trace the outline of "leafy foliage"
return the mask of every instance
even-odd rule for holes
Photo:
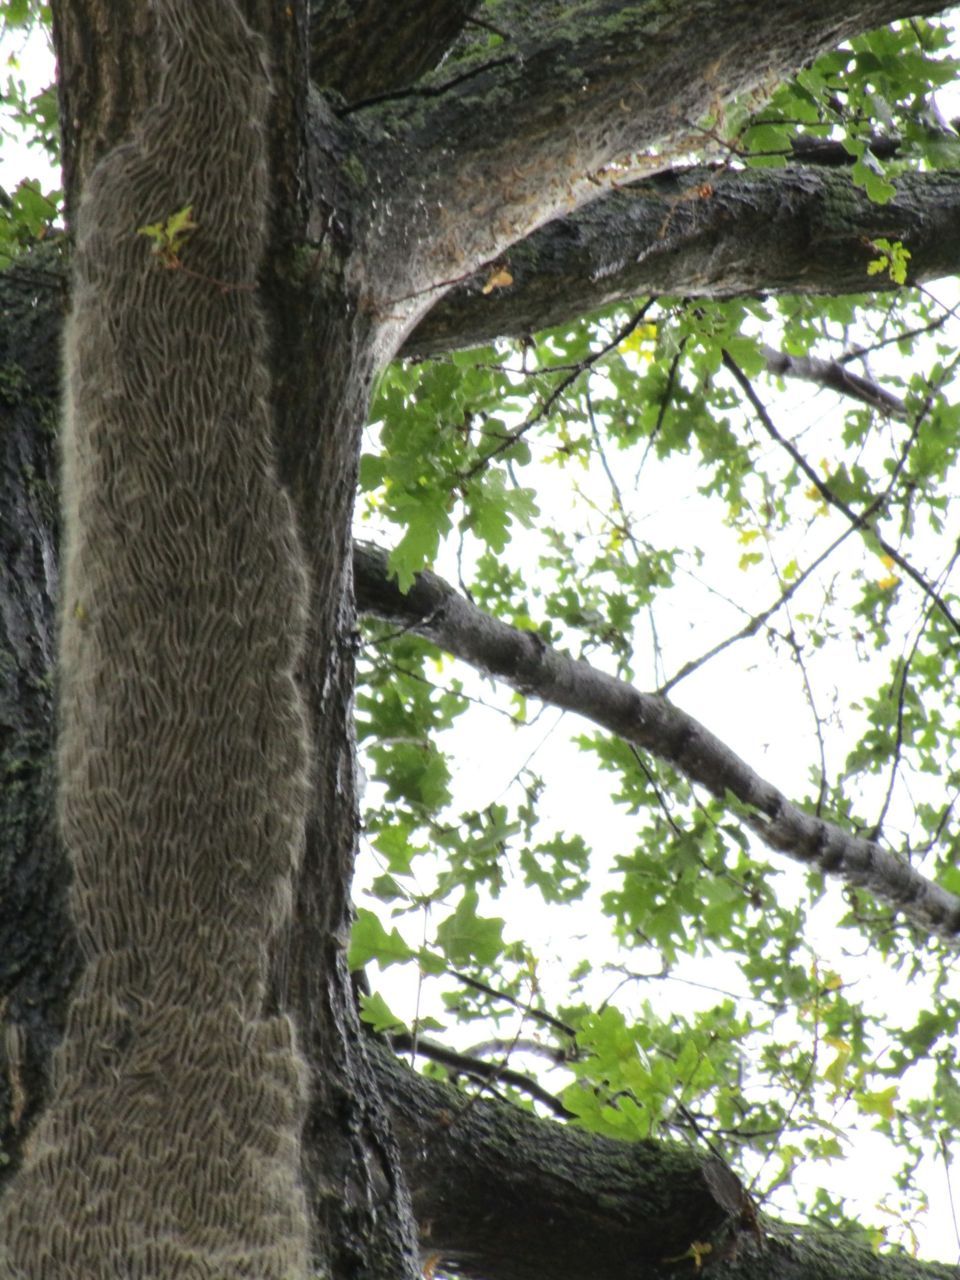
[[[44,154],[48,163],[56,161],[59,153],[59,124],[55,84],[51,83],[37,93],[30,93],[19,72],[22,52],[30,39],[39,39],[50,23],[50,7],[35,0],[0,0],[0,38],[6,51],[6,78],[0,85],[0,138],[25,139],[29,146]],[[47,238],[57,226],[61,215],[61,193],[56,189],[44,189],[39,179],[31,177],[21,180],[11,194],[0,189],[0,268],[38,241]]]
[[[842,48],[826,54],[799,73],[794,81],[779,88],[756,115],[748,115],[736,143],[751,164],[782,165],[805,145],[820,139],[837,140],[852,160],[850,171],[854,182],[878,203],[884,203],[894,195],[896,174],[909,166],[954,167],[960,160],[960,139],[940,114],[933,95],[956,79],[959,63],[951,51],[952,32],[947,24],[917,20],[883,28],[857,38]]]

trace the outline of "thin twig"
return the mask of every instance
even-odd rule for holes
[[[786,587],[776,601],[758,614],[752,616],[742,628],[717,644],[700,656],[685,663],[672,678],[657,690],[661,695],[665,695],[681,681],[736,642],[754,636],[767,621],[787,603],[803,584],[833,553],[854,531],[848,527]]]
[[[898,565],[934,603],[953,629],[960,635],[960,624],[940,595],[922,574],[890,543],[883,537],[867,516],[859,515],[830,488],[810,465],[797,448],[778,431],[750,381],[730,354],[724,350],[723,362],[743,390],[767,433],[791,458],[812,483],[826,503],[843,514],[854,528],[870,535],[891,561]]]
[[[399,1052],[412,1052],[448,1067],[455,1073],[468,1076],[487,1088],[499,1082],[507,1084],[526,1093],[561,1118],[572,1118],[572,1114],[557,1098],[529,1076],[506,1067],[503,1063],[491,1063],[477,1059],[421,1037],[415,1041],[413,1036],[406,1032],[390,1034],[392,1047]],[[472,1102],[472,1097],[464,1107],[464,1113]]]
[[[557,384],[538,408],[515,430],[504,435],[498,445],[478,458],[472,465],[460,474],[459,478],[462,483],[471,478],[497,456],[512,446],[539,422],[546,418],[561,395],[584,373],[592,368],[615,348],[639,326],[655,299],[650,298],[634,315],[608,342],[587,357],[570,373]]]
[[[485,982],[465,973],[450,969],[449,974],[464,985],[496,999],[506,1001],[533,1019],[551,1027],[574,1040],[577,1034],[573,1027],[545,1011],[524,1003],[510,993],[496,989]]]

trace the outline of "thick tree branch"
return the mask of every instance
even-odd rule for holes
[[[896,1253],[878,1257],[867,1244],[813,1228],[798,1229],[762,1219],[760,1239],[719,1202],[711,1186],[716,1157],[664,1143],[627,1143],[601,1138],[484,1098],[468,1099],[451,1087],[416,1075],[380,1046],[372,1053],[378,1085],[389,1106],[420,1229],[422,1254],[432,1266],[485,1280],[596,1280],[597,1275],[628,1276],[633,1280],[671,1280],[696,1274],[690,1247],[695,1243],[710,1243],[704,1266],[724,1260],[723,1275],[737,1280],[954,1280],[955,1268],[923,1263]]]
[[[691,1243],[721,1229],[727,1216],[711,1195],[701,1172],[703,1159],[690,1150],[653,1143],[617,1143],[536,1118],[508,1104],[466,1097],[453,1088],[417,1076],[382,1049],[373,1054],[378,1083],[390,1111],[421,1232],[421,1251],[439,1256],[445,1266],[463,1274],[495,1280],[539,1280],[548,1273],[566,1280],[591,1280],[601,1274],[655,1276],[663,1259],[683,1253]]]
[[[877,237],[902,241],[910,253],[910,282],[915,283],[960,272],[960,172],[905,174],[897,179],[895,197],[886,205],[873,204],[842,170],[795,168],[737,171],[700,168],[672,172],[616,190],[589,206],[545,226],[511,249],[506,259],[514,284],[483,295],[486,268],[448,293],[420,323],[405,344],[404,354],[421,356],[486,342],[500,336],[521,336],[576,319],[603,306],[650,293],[713,297],[763,293],[855,294],[893,287],[887,278],[867,275],[867,264],[878,255],[869,242]]]
[[[695,123],[727,98],[788,73],[846,37],[893,18],[942,10],[937,0],[861,0],[838,9],[830,0],[786,0],[760,6],[745,0],[691,0],[679,10],[614,0],[541,0],[517,10],[511,39],[491,57],[488,50],[471,54],[419,86],[416,95],[360,113],[371,132],[375,168],[389,168],[401,146],[408,161],[400,182],[385,185],[374,222],[371,248],[393,246],[401,229],[409,244],[412,226],[419,252],[409,256],[401,279],[385,269],[378,305],[396,304],[406,290],[417,295],[500,254],[549,219],[590,202],[630,176],[663,171],[680,155],[703,148]]]
[[[355,544],[354,566],[359,608],[365,612],[401,623],[450,653],[532,697],[575,713],[662,759],[721,799],[732,797],[743,808],[742,820],[772,849],[866,889],[889,904],[923,930],[954,940],[960,935],[960,899],[923,877],[901,858],[869,840],[854,836],[792,804],[778,789],[758,775],[704,726],[661,696],[642,692],[546,645],[535,633],[519,631],[483,613],[434,573],[419,574],[411,591],[404,596],[388,575],[386,552],[368,544]]]

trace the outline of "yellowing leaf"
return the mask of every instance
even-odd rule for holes
[[[879,1228],[870,1228],[867,1232],[872,1251],[875,1255],[879,1255],[882,1248],[886,1242],[886,1233],[885,1229]]]
[[[825,1042],[837,1050],[837,1055],[834,1059],[823,1071],[824,1079],[834,1087],[838,1091],[841,1086],[852,1055],[852,1049],[850,1045],[841,1039],[833,1037],[826,1037]]]
[[[651,358],[652,352],[642,349],[648,347],[655,341],[657,334],[657,324],[649,322],[639,325],[619,343],[620,352],[629,352],[640,355],[647,359]]]
[[[879,1116],[883,1119],[892,1120],[895,1114],[895,1101],[897,1097],[898,1090],[896,1085],[892,1085],[883,1090],[856,1092],[855,1098],[860,1110],[867,1114]]]
[[[488,277],[481,291],[485,296],[497,289],[509,286],[513,283],[513,278],[511,273],[504,267],[495,268]]]
[[[174,213],[167,219],[166,230],[168,237],[172,240],[185,235],[196,228],[197,224],[192,221],[192,205],[187,205]]]
[[[685,1252],[681,1254],[663,1258],[662,1261],[666,1264],[672,1264],[687,1261],[692,1261],[695,1271],[700,1271],[703,1267],[703,1261],[713,1250],[713,1246],[710,1242],[693,1241]]]

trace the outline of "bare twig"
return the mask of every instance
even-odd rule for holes
[[[461,482],[468,480],[496,457],[511,447],[536,425],[547,417],[560,397],[583,374],[593,367],[613,350],[639,326],[656,299],[650,298],[610,340],[588,356],[558,383],[546,398],[518,428],[505,434],[497,445],[479,458],[459,476]]]
[[[415,1039],[408,1033],[396,1033],[389,1037],[393,1048],[400,1053],[411,1052],[442,1064],[456,1074],[464,1075],[486,1086],[498,1083],[504,1083],[524,1092],[543,1105],[560,1118],[572,1118],[572,1113],[552,1094],[526,1074],[512,1070],[501,1063],[493,1063],[464,1054],[422,1037]]]
[[[870,535],[889,558],[902,569],[933,602],[954,630],[960,635],[960,624],[942,597],[925,577],[890,543],[885,539],[870,519],[877,502],[871,504],[870,515],[860,515],[838,496],[810,465],[797,448],[778,431],[765,407],[757,395],[752,384],[728,352],[723,353],[723,363],[741,387],[754,409],[767,434],[786,451],[796,465],[808,478],[828,505],[841,512],[855,528]]]

